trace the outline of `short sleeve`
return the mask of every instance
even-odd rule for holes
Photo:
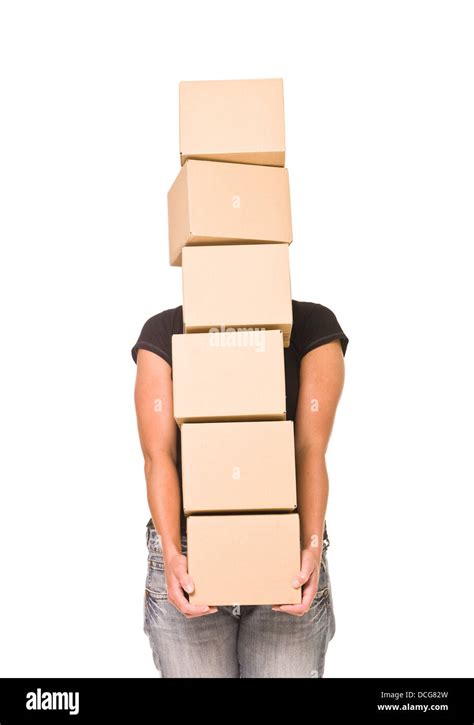
[[[345,356],[346,351],[349,340],[342,328],[336,316],[332,310],[320,304],[313,303],[309,303],[307,307],[302,331],[301,350],[301,357],[319,346],[340,338],[343,355]]]
[[[172,364],[171,349],[172,323],[171,317],[166,310],[148,319],[143,326],[138,338],[131,350],[133,361],[137,362],[138,349],[145,349],[155,353],[171,365]]]

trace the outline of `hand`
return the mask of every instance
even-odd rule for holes
[[[192,605],[184,595],[184,590],[189,594],[194,591],[194,583],[187,570],[187,557],[181,554],[177,553],[165,560],[165,569],[168,597],[168,601],[182,614],[187,618],[194,618],[208,615],[217,612],[217,608],[204,605]]]
[[[293,588],[298,588],[302,587],[302,600],[300,604],[280,605],[276,605],[272,607],[272,611],[283,612],[297,616],[302,616],[308,612],[311,604],[318,590],[320,559],[314,549],[303,549],[301,557],[301,570],[292,581]]]

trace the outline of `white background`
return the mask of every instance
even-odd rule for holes
[[[283,77],[294,234],[291,256],[293,298],[329,305],[349,337],[346,385],[328,455],[331,489],[328,515],[329,553],[337,629],[327,655],[326,676],[473,676],[472,476],[472,267],[474,174],[473,5],[467,2],[237,2],[3,2],[0,7],[1,379],[2,435],[0,525],[1,587],[0,676],[157,676],[142,627],[142,604],[146,563],[145,530],[148,513],[133,402],[135,367],[129,351],[147,317],[181,303],[180,269],[168,267],[166,193],[179,170],[178,80]]]

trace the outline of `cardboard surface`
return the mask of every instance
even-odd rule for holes
[[[294,589],[291,582],[300,569],[300,550],[299,517],[295,514],[285,514],[204,516],[190,516],[187,521],[188,551],[188,570],[195,583],[195,592],[189,596],[192,604],[222,605],[292,604],[301,602],[301,589]]]
[[[194,423],[181,425],[183,501],[185,514],[220,512],[250,512],[293,511],[297,504],[295,468],[294,427],[292,421]]]
[[[198,81],[184,81],[179,84],[180,159],[181,165],[189,158],[238,162],[248,164],[266,164],[283,167],[285,163],[285,138],[283,80],[277,79]]]
[[[252,245],[242,245],[190,247],[183,248],[182,280],[183,284],[183,311],[184,329],[185,333],[204,332],[214,327],[230,328],[245,327],[271,329],[281,329],[285,346],[289,345],[292,323],[292,306],[288,246],[279,244]]]
[[[278,330],[264,331],[203,333],[189,334],[176,334],[172,336],[173,389],[174,417],[179,425],[185,422],[203,422],[237,420],[284,420],[286,415],[284,358],[282,333]]]
[[[181,266],[181,249],[188,245],[266,243],[277,243],[290,244],[292,240],[291,208],[288,171],[284,168],[206,161],[189,160],[182,168],[168,192],[169,257],[171,266]]]

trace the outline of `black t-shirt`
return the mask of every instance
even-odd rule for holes
[[[285,382],[286,386],[286,420],[295,420],[299,389],[299,374],[301,360],[305,354],[318,347],[333,340],[340,339],[344,356],[349,339],[343,331],[334,313],[328,308],[318,303],[304,302],[292,300],[293,322],[289,347],[284,348]],[[183,321],[182,306],[162,311],[146,321],[135,344],[131,350],[133,359],[137,363],[137,353],[140,348],[153,352],[161,357],[172,366],[172,334],[183,334]],[[181,487],[181,449],[180,430],[177,425],[177,466],[179,481]],[[184,513],[181,509],[181,528],[183,534],[186,530]],[[154,527],[151,517],[146,526]],[[327,531],[325,525],[325,537],[327,540]]]

